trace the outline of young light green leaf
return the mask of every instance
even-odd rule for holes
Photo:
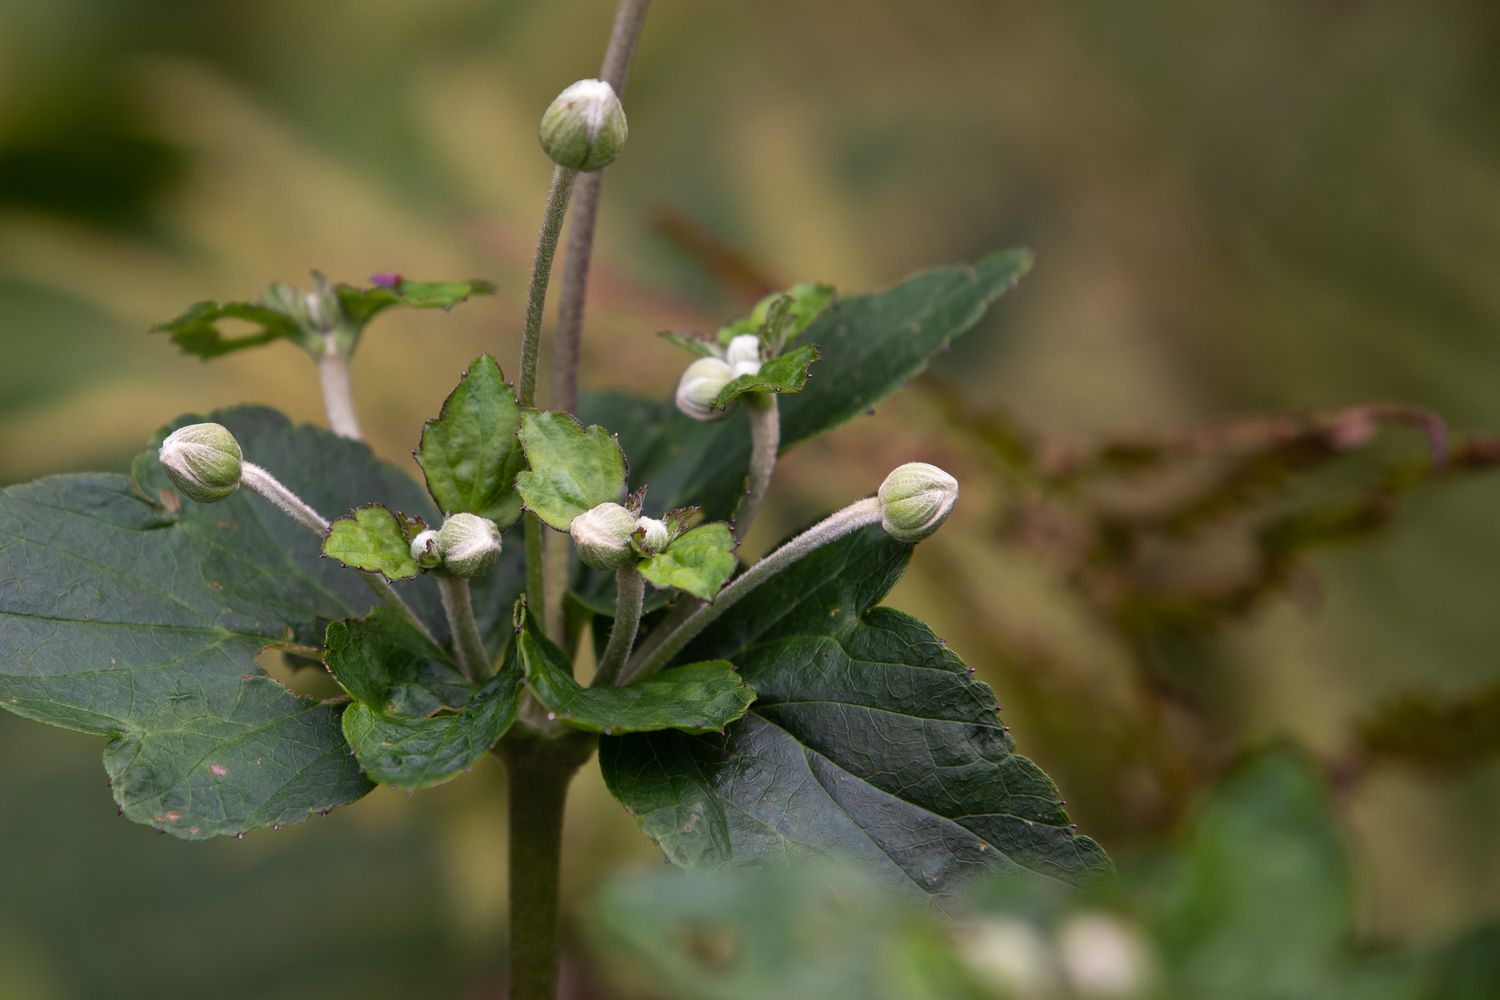
[[[619,441],[600,426],[583,427],[571,414],[532,410],[523,415],[520,438],[530,468],[517,475],[517,487],[523,504],[553,528],[566,532],[575,517],[604,502],[619,502],[624,494],[626,467]]]
[[[411,539],[427,525],[420,519],[399,515],[378,503],[356,508],[351,514],[334,520],[322,544],[322,553],[347,567],[380,573],[390,580],[410,579],[418,574],[419,568],[410,553]]]
[[[530,692],[549,712],[575,728],[602,733],[625,733],[672,729],[695,732],[718,729],[743,716],[756,694],[739,678],[730,662],[719,660],[685,665],[628,686],[583,688],[574,678],[568,658],[543,634],[537,621],[518,603],[517,618],[519,629],[516,640]]]
[[[475,295],[492,295],[496,288],[491,282],[479,280],[440,282],[424,282],[407,280],[398,276],[377,276],[378,284],[366,290],[342,283],[334,288],[346,316],[355,326],[361,328],[380,312],[395,306],[423,309],[439,308],[447,310]]]
[[[818,316],[834,302],[835,292],[832,286],[813,283],[799,283],[784,291],[771,294],[759,301],[747,317],[724,325],[717,334],[719,342],[727,345],[735,336],[747,334],[760,335],[774,353],[779,353],[781,346],[799,337]]]
[[[202,301],[192,305],[176,318],[153,326],[151,332],[168,334],[173,343],[185,353],[205,360],[287,338],[303,342],[306,336],[296,322],[280,311],[258,303]],[[235,335],[225,334],[218,326],[223,320],[233,320],[251,324],[255,329]]]
[[[445,513],[469,512],[493,520],[502,531],[516,521],[520,513],[520,499],[515,490],[516,474],[524,467],[525,459],[517,435],[522,421],[513,388],[505,382],[500,367],[491,355],[484,354],[476,358],[442,406],[439,416],[425,425],[416,457],[425,475],[430,493]]]
[[[734,553],[735,541],[728,525],[722,522],[713,522],[690,530],[675,538],[665,550],[641,561],[636,568],[648,582],[661,589],[673,588],[684,591],[703,600],[711,601],[735,570],[737,563]]]
[[[774,576],[720,618],[682,653],[682,659],[730,658],[759,696],[749,713],[720,737],[657,733],[605,739],[600,760],[609,787],[674,862],[686,867],[752,864],[796,854],[839,854],[907,889],[947,896],[969,875],[1022,868],[1074,882],[1110,869],[1098,844],[1073,832],[1052,781],[1035,765],[1015,752],[1014,741],[998,720],[995,697],[925,625],[899,612],[873,606],[900,577],[912,549],[872,527],[817,550]]]
[[[723,352],[718,346],[715,339],[693,333],[668,330],[659,331],[658,335],[668,342],[689,352],[699,357],[722,357]]]
[[[428,716],[444,708],[454,709],[467,703],[474,689],[445,652],[389,608],[379,607],[363,618],[330,622],[325,635],[324,663],[336,681],[356,700],[383,713]]]
[[[714,410],[726,409],[744,394],[754,392],[761,393],[772,392],[780,394],[801,392],[808,380],[810,366],[819,359],[817,347],[811,345],[803,345],[787,353],[772,358],[761,365],[759,373],[738,376],[723,387],[714,403]]]

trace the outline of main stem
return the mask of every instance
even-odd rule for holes
[[[438,574],[437,579],[443,606],[453,637],[459,665],[467,677],[472,680],[482,679],[488,671],[488,659],[473,610],[469,581],[465,578]]]
[[[353,404],[348,355],[336,345],[337,338],[331,334],[326,337],[325,353],[317,362],[320,383],[326,412],[330,427],[334,433],[346,438],[361,441],[362,435]]]
[[[594,237],[602,192],[603,170],[583,174],[578,183],[560,287],[559,311],[551,376],[551,407],[556,410],[575,412],[577,404],[578,369],[581,352],[583,316]],[[650,0],[620,0],[600,75],[619,95],[623,93],[630,62],[644,23]]]
[[[615,615],[606,647],[599,660],[593,686],[606,686],[614,683],[630,652],[637,634],[642,613],[644,593],[644,579],[633,566],[626,566],[616,572],[617,594]]]
[[[742,540],[747,533],[767,493],[778,455],[780,434],[778,401],[775,393],[751,393],[746,396],[752,439],[752,451],[748,470],[746,492],[734,520],[734,533],[737,540]]]

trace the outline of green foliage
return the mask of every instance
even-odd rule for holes
[[[695,737],[663,732],[602,740],[601,763],[609,787],[674,862],[686,867],[752,864],[792,856],[835,852],[907,890],[951,896],[968,876],[1025,869],[1076,882],[1109,870],[1109,862],[1094,841],[1073,833],[1052,782],[1030,761],[1015,753],[1014,742],[999,722],[993,693],[923,624],[890,609],[873,607],[899,579],[912,550],[872,527],[817,550],[762,584],[683,651],[682,659],[724,658],[733,662],[758,696],[748,715],[721,735]]]
[[[714,409],[726,409],[746,393],[796,393],[802,391],[808,379],[810,366],[819,359],[817,348],[812,345],[802,345],[791,352],[773,357],[763,363],[756,374],[739,376],[723,387],[714,403]]]
[[[396,513],[381,505],[371,504],[356,509],[350,515],[334,520],[322,544],[322,552],[347,567],[379,573],[391,580],[410,579],[418,574],[419,568],[410,555],[411,540],[428,526],[419,518],[412,518]]]
[[[516,521],[520,514],[520,500],[515,490],[515,478],[524,465],[524,455],[517,436],[522,421],[513,388],[505,382],[500,367],[492,356],[484,353],[474,360],[445,402],[437,418],[425,424],[416,458],[425,475],[429,491],[445,514],[468,512],[493,520],[502,531]]]
[[[799,283],[779,293],[774,293],[761,299],[747,316],[721,327],[716,336],[720,343],[726,345],[737,335],[756,334],[772,355],[779,353],[785,345],[799,337],[817,317],[835,301],[835,291],[831,286],[813,283]]]
[[[393,280],[364,289],[344,284],[335,286],[334,290],[348,320],[361,329],[376,315],[392,307],[401,306],[418,309],[440,309],[447,311],[476,295],[493,295],[496,289],[493,283],[482,280],[425,282],[409,280],[396,276]]]
[[[641,561],[636,568],[655,587],[680,589],[703,600],[712,600],[736,568],[737,561],[734,555],[735,541],[728,525],[722,522],[714,522],[690,530],[674,538],[664,550]]]
[[[203,301],[192,305],[176,318],[156,325],[151,331],[168,334],[173,343],[186,354],[195,355],[205,360],[272,342],[284,338],[301,339],[301,327],[291,317],[268,306],[255,303]],[[227,334],[219,328],[223,320],[235,320],[253,324],[254,330],[236,335]]]
[[[717,660],[690,664],[624,687],[584,688],[573,679],[571,661],[541,631],[534,617],[517,605],[518,645],[530,692],[552,714],[572,727],[596,733],[630,733],[669,729],[696,732],[719,729],[742,716],[756,695],[727,661]]]
[[[523,505],[556,530],[567,531],[575,517],[602,503],[619,502],[623,495],[626,481],[626,465],[619,442],[610,432],[597,425],[585,428],[570,414],[545,411],[527,411],[522,420],[520,438],[530,468],[517,475],[517,486]]]

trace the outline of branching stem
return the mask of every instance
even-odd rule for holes
[[[605,686],[614,684],[635,642],[642,613],[644,594],[644,580],[634,566],[626,566],[616,571],[617,593],[615,615],[606,647],[599,660],[594,686]]]

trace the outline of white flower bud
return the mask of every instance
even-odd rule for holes
[[[752,334],[742,334],[732,338],[726,349],[726,360],[732,367],[744,363],[748,363],[753,365],[757,373],[761,362],[761,346],[759,337]]]
[[[236,439],[228,429],[217,423],[200,423],[183,427],[169,434],[160,447],[159,458],[171,482],[183,494],[196,502],[209,503],[225,499],[237,490],[241,482],[243,457]]]
[[[961,929],[956,941],[959,958],[981,985],[1001,996],[1020,998],[1055,997],[1058,984],[1050,948],[1041,934],[1030,925],[1014,917],[989,917]]]
[[[707,357],[696,360],[688,366],[680,380],[676,395],[677,408],[686,415],[700,421],[716,420],[725,416],[728,411],[714,409],[713,404],[721,391],[734,377],[730,365],[721,359]]]
[[[637,520],[637,529],[642,533],[639,544],[643,549],[653,553],[658,552],[667,547],[669,540],[669,530],[663,520],[643,516]]]
[[[543,150],[557,165],[582,171],[598,171],[615,160],[626,140],[628,132],[625,114],[612,86],[606,81],[586,78],[565,88],[546,110],[541,120],[540,139]]]
[[[958,495],[958,481],[942,469],[926,463],[907,463],[894,470],[880,486],[878,494],[881,505],[882,526],[887,533],[898,540],[909,543],[918,542],[933,533],[950,514]]]
[[[636,557],[630,541],[637,527],[638,517],[618,503],[607,502],[598,505],[573,519],[570,525],[570,533],[581,559],[587,565],[600,570],[618,569],[631,563]]]
[[[443,568],[454,576],[469,578],[480,576],[492,567],[501,554],[501,537],[497,525],[491,520],[469,513],[456,513],[447,518],[437,533],[437,546],[442,559]]]
[[[439,534],[436,530],[428,529],[417,534],[413,539],[410,546],[410,555],[414,562],[423,569],[433,569],[442,564],[442,556],[440,552],[438,540]]]

